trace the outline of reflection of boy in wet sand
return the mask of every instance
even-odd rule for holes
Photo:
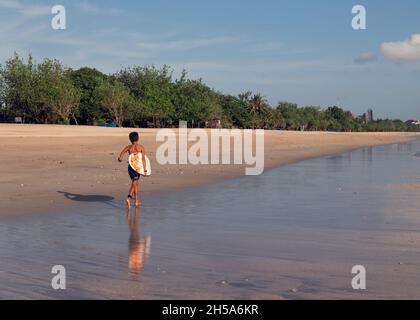
[[[150,253],[151,236],[149,235],[140,240],[139,231],[138,221],[139,215],[139,210],[137,207],[133,218],[128,210],[127,215],[127,222],[129,226],[130,231],[129,246],[129,255],[128,264],[130,272],[134,275],[139,275],[140,271],[144,266],[146,260]]]
[[[139,140],[139,134],[136,132],[131,132],[129,137],[131,144],[123,149],[118,159],[119,162],[122,162],[124,155],[128,153],[128,155],[142,153],[142,158],[143,167],[146,175],[147,171],[146,168],[145,151],[144,147],[138,144]],[[140,174],[135,171],[129,164],[128,167],[128,173],[132,182],[127,199],[127,205],[130,207],[133,196],[135,197],[135,206],[139,206],[140,204],[138,196],[138,189]]]

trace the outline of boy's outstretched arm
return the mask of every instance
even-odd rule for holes
[[[123,156],[124,158],[125,153],[128,153],[129,147],[130,146],[128,146],[124,148],[121,152],[118,158],[118,161],[121,162],[123,161]]]

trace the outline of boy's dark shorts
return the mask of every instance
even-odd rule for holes
[[[134,181],[140,180],[140,174],[135,171],[129,164],[128,167],[128,173],[130,177],[131,180]]]

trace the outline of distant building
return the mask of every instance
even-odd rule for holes
[[[363,122],[366,123],[374,121],[373,115],[373,111],[374,110],[371,109],[367,110],[367,113],[365,113],[354,118]]]
[[[357,117],[357,120],[359,120],[366,123],[367,121],[367,115],[365,112],[364,114]]]
[[[409,124],[416,125],[420,126],[420,120],[410,120],[405,123]]]
[[[370,108],[367,112],[367,122],[371,122],[374,121],[373,112],[372,108],[371,110]]]

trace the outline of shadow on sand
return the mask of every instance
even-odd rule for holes
[[[114,200],[114,197],[103,195],[85,195],[69,193],[70,192],[57,191],[58,193],[63,194],[66,199],[78,202],[91,202],[108,203]]]

